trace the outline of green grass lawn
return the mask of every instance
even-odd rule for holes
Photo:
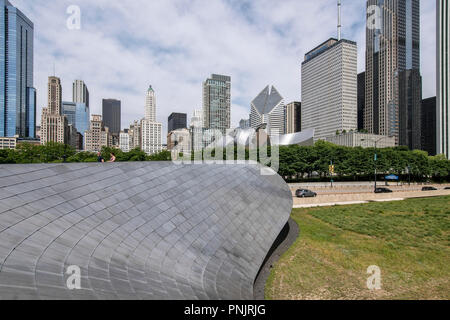
[[[300,226],[300,236],[295,243],[274,266],[266,286],[266,299],[450,299],[450,197],[415,199],[398,202],[374,203],[360,205],[304,209],[294,209],[292,217]],[[375,265],[381,268],[382,289],[373,291],[367,288],[367,267]]]

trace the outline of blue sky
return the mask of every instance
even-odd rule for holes
[[[53,64],[56,64],[56,75],[62,79],[64,100],[71,100],[73,79],[84,79],[90,90],[91,114],[101,114],[101,98],[114,98],[122,100],[122,126],[127,127],[132,121],[144,117],[145,91],[151,83],[157,93],[157,118],[163,125],[166,133],[167,118],[171,112],[186,112],[189,118],[194,109],[202,108],[202,83],[212,72],[232,76],[232,124],[237,125],[240,119],[248,116],[251,100],[268,84],[274,85],[288,102],[301,100],[300,66],[305,53],[327,39],[336,36],[337,12],[336,0],[93,0],[9,0],[23,12],[35,23],[35,86],[38,91],[38,115],[46,104],[47,77],[53,74]],[[435,1],[422,0],[421,47],[424,98],[435,95]],[[343,37],[358,42],[358,71],[364,71],[365,57],[365,0],[342,0]],[[70,5],[78,5],[81,9],[81,30],[70,30],[65,26],[69,15],[65,12]]]

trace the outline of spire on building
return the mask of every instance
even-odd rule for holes
[[[337,25],[338,29],[338,41],[342,40],[341,39],[341,27],[342,29],[341,20],[341,0],[338,0],[338,27]]]

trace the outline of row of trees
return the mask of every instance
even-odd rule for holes
[[[24,143],[19,145],[16,150],[0,150],[0,164],[16,164],[39,163],[83,162],[97,162],[98,157],[96,153],[88,152],[81,152],[77,153],[73,147],[62,144],[51,142],[45,145],[33,145]],[[161,152],[161,153],[149,156],[144,152],[138,148],[134,149],[129,152],[123,152],[120,150],[106,147],[102,149],[101,155],[106,161],[110,160],[112,154],[114,153],[118,162],[137,161],[171,161],[171,156],[170,152],[166,151]]]
[[[349,179],[353,180],[373,178],[375,169],[375,148],[364,149],[360,147],[354,148],[339,146],[326,142],[320,141],[313,146],[309,147],[292,146],[280,148],[280,167],[279,174],[292,180],[308,178],[315,176],[323,179],[329,177],[330,163],[334,164],[335,179]],[[377,157],[376,165],[379,175],[395,174],[406,179],[410,176],[413,181],[423,181],[431,178],[437,181],[450,181],[450,161],[443,155],[431,157],[425,152],[417,150],[411,151],[406,147],[376,149]]]
[[[375,164],[374,158],[375,149],[352,148],[339,146],[326,142],[320,141],[313,146],[304,147],[295,145],[280,148],[280,165],[279,174],[289,180],[322,179],[330,179],[329,167],[332,162],[334,166],[335,180],[350,180],[373,179]],[[442,155],[433,157],[429,157],[426,152],[416,150],[412,151],[405,147],[377,149],[377,168],[379,175],[394,174],[404,178],[410,177],[414,181],[422,181],[430,179],[437,181],[450,181],[450,161]],[[40,145],[20,144],[16,150],[0,150],[0,164],[13,163],[21,164],[30,163],[86,162],[97,162],[97,154],[88,152],[76,152],[72,147],[56,143],[49,143],[44,146]],[[150,156],[138,148],[125,153],[120,150],[109,148],[103,148],[101,153],[103,158],[108,161],[114,152],[117,162],[136,161],[171,161],[171,153],[166,151]],[[246,152],[247,160],[250,155]]]

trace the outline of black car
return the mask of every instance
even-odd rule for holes
[[[387,188],[376,188],[375,191],[375,193],[393,193],[393,191]]]
[[[434,187],[424,187],[423,186],[422,191],[437,191],[438,189]]]
[[[316,195],[318,194],[310,190],[306,189],[300,189],[296,191],[296,196],[299,198],[314,197],[318,196]]]
[[[450,187],[445,187],[444,190],[450,190]]]

